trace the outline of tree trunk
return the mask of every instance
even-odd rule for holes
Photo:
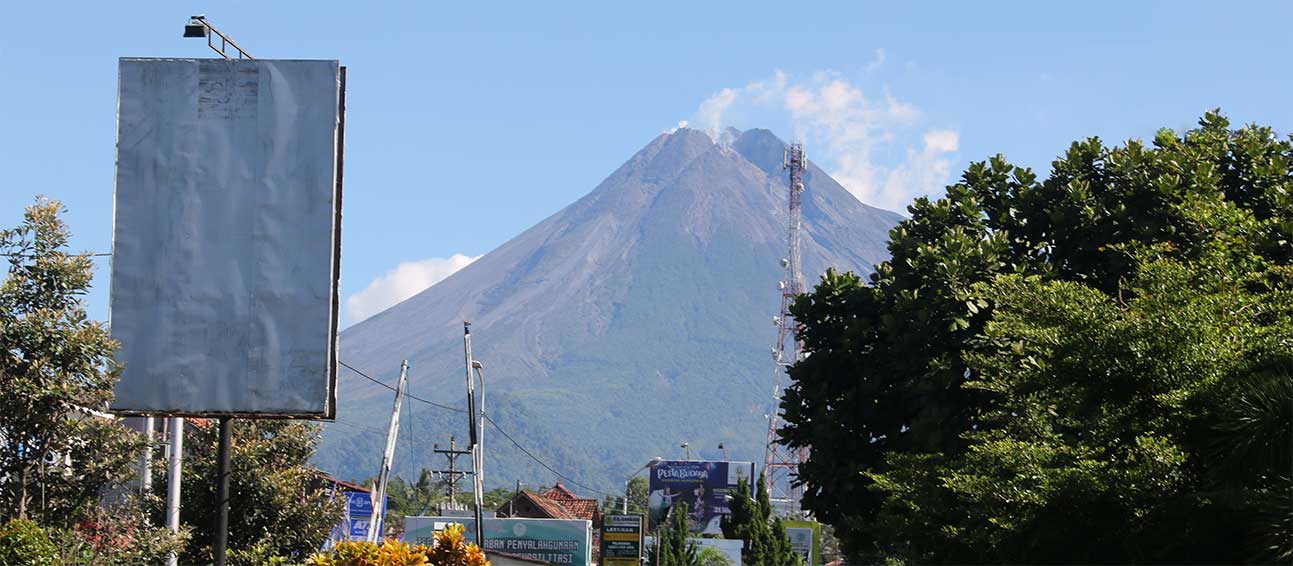
[[[18,503],[18,518],[22,519],[26,518],[27,484],[28,485],[29,466],[24,466],[20,476],[20,481]]]

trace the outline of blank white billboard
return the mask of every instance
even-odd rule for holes
[[[118,134],[110,315],[111,335],[122,344],[115,357],[124,367],[111,409],[122,414],[225,415],[301,417],[332,417],[335,405],[335,358],[340,230],[340,157],[345,75],[337,61],[286,60],[158,59],[121,58],[119,66]]]

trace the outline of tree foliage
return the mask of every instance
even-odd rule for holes
[[[998,156],[972,165],[941,200],[917,199],[907,219],[891,232],[890,257],[866,283],[854,274],[830,272],[792,307],[808,356],[791,368],[792,385],[785,393],[783,443],[814,448],[798,475],[806,483],[805,505],[834,526],[848,552],[858,558],[914,561],[1219,561],[1288,559],[1291,554],[1290,372],[1293,361],[1293,144],[1261,126],[1234,130],[1214,111],[1183,135],[1161,130],[1149,148],[1137,140],[1112,148],[1095,138],[1073,143],[1044,180]]]
[[[8,273],[0,287],[0,390],[5,391],[0,397],[0,518],[29,517],[46,526],[70,526],[91,511],[107,488],[124,484],[134,474],[133,464],[143,439],[111,418],[94,415],[107,408],[119,370],[110,364],[116,344],[101,323],[88,320],[81,297],[88,291],[94,271],[90,256],[67,253],[70,232],[59,216],[64,210],[57,201],[41,200],[26,209],[21,226],[0,231],[0,253],[8,260]]]
[[[45,531],[33,521],[25,519],[11,519],[0,526],[0,565],[52,566],[59,563],[57,549]]]
[[[648,506],[648,491],[649,483],[647,477],[635,476],[628,481],[626,489],[628,511],[635,513],[646,513]],[[603,502],[603,513],[620,513],[624,508],[625,503],[624,496],[613,497],[607,494]]]
[[[770,497],[766,489],[759,489],[756,498],[748,481],[741,479],[738,483],[737,490],[728,503],[730,514],[722,517],[720,523],[724,538],[747,541],[742,553],[742,564],[750,566],[799,566],[802,561],[801,556],[794,551],[781,519],[772,517],[772,511]],[[761,474],[757,485],[765,486],[765,476]]]
[[[725,554],[721,550],[711,547],[700,548],[698,555],[697,566],[735,566],[734,562]]]
[[[688,505],[684,502],[680,502],[669,509],[669,516],[664,523],[656,531],[657,544],[647,549],[647,566],[699,566],[699,556],[695,542],[688,539],[690,532],[688,516]]]
[[[272,558],[285,558],[296,564],[321,547],[333,528],[341,521],[343,498],[335,498],[321,485],[314,481],[314,470],[308,465],[320,432],[318,424],[285,420],[234,419],[232,432],[228,550],[232,563],[261,564]],[[205,563],[211,560],[216,499],[215,494],[219,433],[217,423],[211,419],[206,426],[189,426],[186,433],[181,510],[181,521],[192,528],[192,539],[181,559],[181,563]],[[162,509],[157,508],[155,518],[160,523]]]

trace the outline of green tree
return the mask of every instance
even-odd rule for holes
[[[710,547],[700,548],[698,555],[698,566],[735,566],[734,562],[725,554],[717,548]]]
[[[420,472],[416,482],[409,482],[398,476],[389,481],[387,487],[388,502],[387,521],[392,524],[402,524],[402,517],[430,515],[438,504],[446,499],[445,490],[445,482],[433,479],[431,473],[424,468]]]
[[[693,541],[689,540],[690,528],[688,517],[688,506],[684,501],[672,506],[665,523],[658,528],[656,533],[657,545],[647,549],[647,565],[652,566],[699,566],[699,557],[696,545]]]
[[[8,273],[0,287],[0,391],[0,503],[0,518],[29,517],[46,526],[70,526],[91,511],[108,488],[125,484],[135,471],[132,466],[142,446],[142,437],[100,412],[106,409],[120,370],[110,365],[115,344],[102,324],[88,319],[81,298],[89,289],[94,269],[90,257],[66,252],[70,232],[59,216],[64,211],[58,201],[39,200],[27,208],[20,227],[0,231],[0,253],[8,262]]]
[[[891,234],[890,257],[865,284],[857,275],[831,272],[793,307],[807,356],[790,370],[793,382],[782,401],[787,423],[779,438],[790,446],[813,446],[812,458],[798,470],[806,486],[805,505],[836,529],[847,552],[860,559],[925,561],[1082,560],[1239,560],[1278,553],[1251,540],[1287,540],[1288,492],[1280,489],[1281,473],[1240,475],[1220,457],[1217,446],[1237,446],[1233,434],[1250,437],[1257,433],[1225,422],[1226,407],[1254,409],[1254,376],[1285,363],[1289,345],[1290,262],[1293,258],[1293,144],[1261,126],[1234,130],[1214,111],[1183,136],[1164,129],[1149,148],[1137,140],[1111,149],[1095,138],[1074,143],[1045,180],[998,157],[972,165],[941,200],[918,199]],[[1280,450],[1262,448],[1235,456],[1248,462],[1279,462]],[[1263,513],[1254,502],[1266,499],[1287,510]],[[1288,446],[1288,433],[1273,436]]]
[[[229,529],[228,549],[231,562],[259,564],[276,557],[298,563],[320,548],[334,526],[341,522],[343,499],[332,497],[323,486],[314,481],[314,470],[308,465],[320,433],[320,425],[299,421],[279,420],[235,419],[232,423]],[[181,563],[203,563],[211,561],[216,504],[214,476],[217,469],[218,427],[213,419],[204,426],[189,426],[186,433],[181,521],[192,528],[192,540],[181,559]],[[156,509],[156,520],[160,520],[162,509]]]
[[[627,504],[629,512],[636,513],[645,513],[647,509],[649,483],[647,477],[635,476],[629,480],[626,490],[628,500]],[[603,503],[603,513],[620,513],[624,508],[624,496],[613,497],[608,494]]]
[[[737,490],[728,502],[730,514],[722,517],[720,523],[724,538],[747,541],[742,554],[742,564],[752,566],[798,566],[802,561],[801,556],[794,551],[780,518],[772,517],[771,501],[767,489],[759,489],[756,498],[748,481],[741,479],[738,483]],[[765,485],[765,476],[761,473],[758,483],[761,487]]]

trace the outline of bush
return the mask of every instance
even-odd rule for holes
[[[0,526],[0,566],[35,566],[54,565],[59,563],[57,549],[43,530],[33,521],[26,519],[13,519]]]
[[[179,533],[172,533],[166,528],[149,525],[144,518],[143,511],[130,502],[107,509],[100,509],[90,514],[71,528],[52,531],[51,536],[57,548],[60,564],[75,565],[96,565],[113,564],[128,565],[161,563],[168,554],[182,551],[190,535],[189,528],[182,528]]]
[[[363,542],[342,542],[330,551],[313,555],[307,561],[308,566],[406,566],[430,565],[435,566],[490,566],[484,554],[476,544],[467,542],[463,536],[463,525],[455,524],[436,534],[434,546],[410,545],[399,540],[388,539],[381,543]]]

